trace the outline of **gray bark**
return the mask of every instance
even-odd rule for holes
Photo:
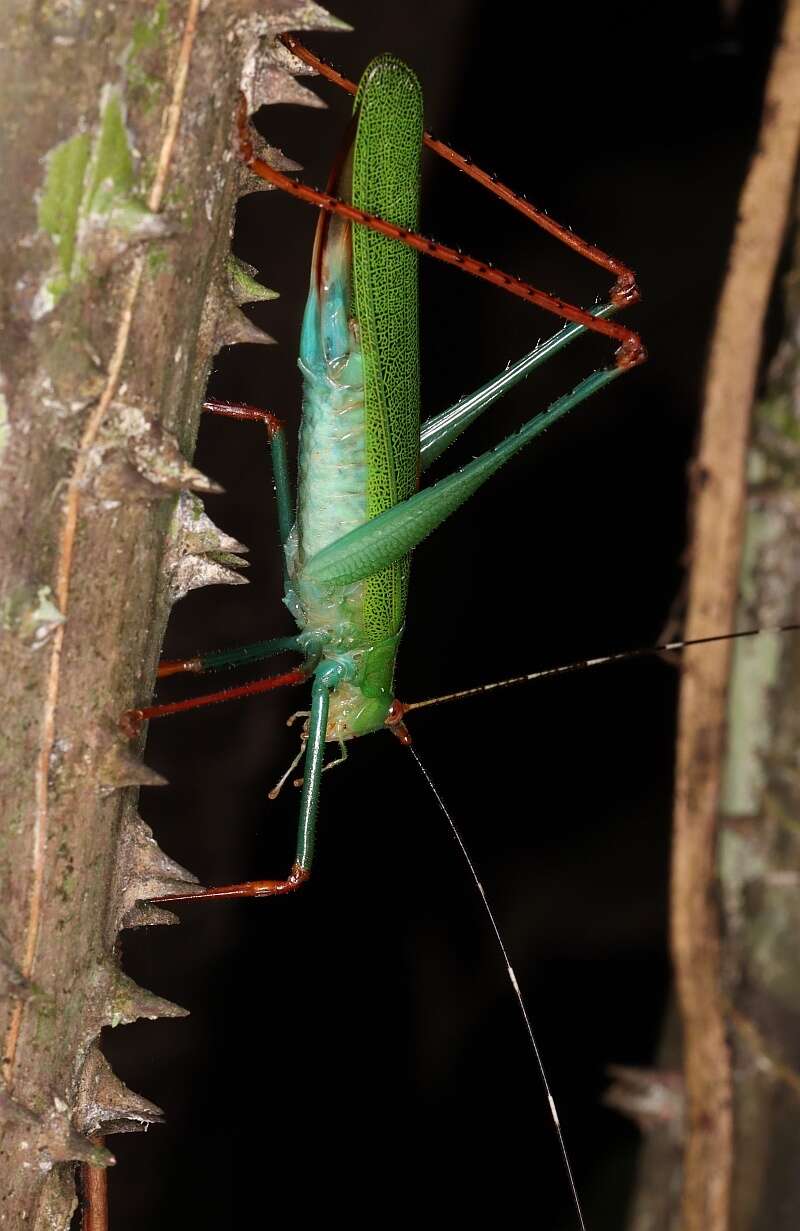
[[[75,1208],[74,1162],[104,1165],[111,1159],[96,1136],[147,1127],[160,1113],[114,1078],[98,1051],[102,1027],[184,1012],[126,980],[114,955],[118,929],[175,920],[136,901],[195,879],[160,852],[134,810],[138,785],[155,779],[119,732],[119,714],[149,694],[170,602],[191,587],[236,578],[232,543],[205,519],[196,493],[213,486],[189,464],[210,360],[221,345],[266,339],[238,309],[266,292],[227,259],[234,198],[247,190],[232,152],[233,114],[240,88],[246,89],[251,110],[268,101],[302,101],[302,92],[272,40],[281,29],[332,28],[338,24],[316,5],[298,0],[227,0],[223,3],[48,5],[16,0],[4,16],[6,66],[0,75],[2,331],[0,342],[0,633],[3,647],[0,800],[2,805],[0,997],[5,1045],[0,1115],[3,1226],[65,1229]]]

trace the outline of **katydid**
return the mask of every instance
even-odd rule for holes
[[[646,357],[637,334],[607,318],[638,297],[632,272],[547,219],[546,228],[619,275],[608,302],[587,312],[418,233],[419,163],[424,141],[539,223],[541,214],[422,130],[422,97],[414,74],[400,61],[384,55],[367,67],[355,97],[355,131],[340,159],[331,192],[321,193],[293,181],[255,156],[247,128],[246,104],[240,103],[238,123],[241,156],[253,172],[320,209],[299,360],[305,383],[295,522],[282,425],[271,413],[250,406],[205,402],[207,412],[262,423],[270,440],[286,581],[285,602],[299,626],[299,634],[162,666],[162,674],[212,670],[293,650],[304,658],[299,668],[246,685],[176,703],[140,708],[125,715],[125,729],[134,730],[146,719],[307,681],[312,683],[311,709],[304,733],[305,765],[295,861],[286,878],[217,887],[195,896],[229,898],[284,894],[302,885],[311,873],[325,741],[340,743],[387,727],[404,742],[410,740],[394,690],[395,663],[404,625],[411,551],[521,450],[560,418]],[[417,254],[421,250],[572,322],[467,398],[420,425],[417,302]],[[429,487],[419,488],[420,475],[493,402],[588,328],[618,341],[614,364],[593,373],[493,449]],[[328,69],[289,35],[285,44],[319,68]]]

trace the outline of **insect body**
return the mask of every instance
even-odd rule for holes
[[[637,296],[631,271],[564,231],[562,238],[618,274],[610,302],[587,312],[418,234],[419,164],[423,140],[481,183],[491,178],[422,131],[422,98],[414,73],[395,57],[381,56],[366,69],[355,97],[353,135],[340,159],[331,192],[321,193],[292,181],[256,158],[246,128],[246,112],[240,108],[239,129],[241,154],[253,171],[322,209],[315,242],[309,295],[302,329],[300,363],[304,378],[304,411],[300,435],[298,495],[295,525],[281,427],[271,414],[250,407],[205,403],[213,413],[264,422],[271,438],[279,521],[286,562],[286,603],[300,627],[299,635],[165,668],[207,669],[292,648],[303,655],[303,665],[293,672],[187,702],[136,710],[127,716],[128,725],[197,705],[312,680],[311,708],[304,734],[306,752],[295,861],[287,878],[218,887],[193,896],[262,896],[286,893],[306,881],[311,867],[325,741],[343,741],[387,727],[408,740],[393,686],[395,662],[404,621],[411,551],[508,461],[550,425],[645,356],[637,335],[606,318]],[[466,399],[420,425],[417,302],[417,254],[422,250],[573,322]],[[496,399],[588,327],[620,340],[615,365],[594,373],[496,447],[431,486],[418,490],[420,474]],[[501,185],[492,190],[550,230],[563,231]],[[288,37],[289,46],[321,67],[321,63]],[[158,901],[184,900],[177,894]]]

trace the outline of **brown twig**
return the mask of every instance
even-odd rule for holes
[[[737,596],[750,414],[761,357],[763,324],[786,226],[800,138],[800,0],[789,0],[767,84],[759,144],[741,195],[738,223],[711,344],[701,437],[695,467],[695,495],[686,637],[702,637],[733,626]],[[682,1231],[729,1231],[734,1148],[731,1068],[721,984],[719,928],[715,903],[717,820],[724,741],[726,692],[731,650],[728,642],[706,650],[686,652],[679,710],[672,882],[672,951],[682,1023],[688,1116],[681,1222]]]

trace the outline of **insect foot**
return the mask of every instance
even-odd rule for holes
[[[619,276],[610,293],[610,300],[620,308],[634,305],[640,301],[641,295],[633,271],[629,271]]]
[[[616,368],[624,371],[644,363],[647,358],[647,351],[639,337],[635,335],[622,343],[615,352],[615,364]]]

